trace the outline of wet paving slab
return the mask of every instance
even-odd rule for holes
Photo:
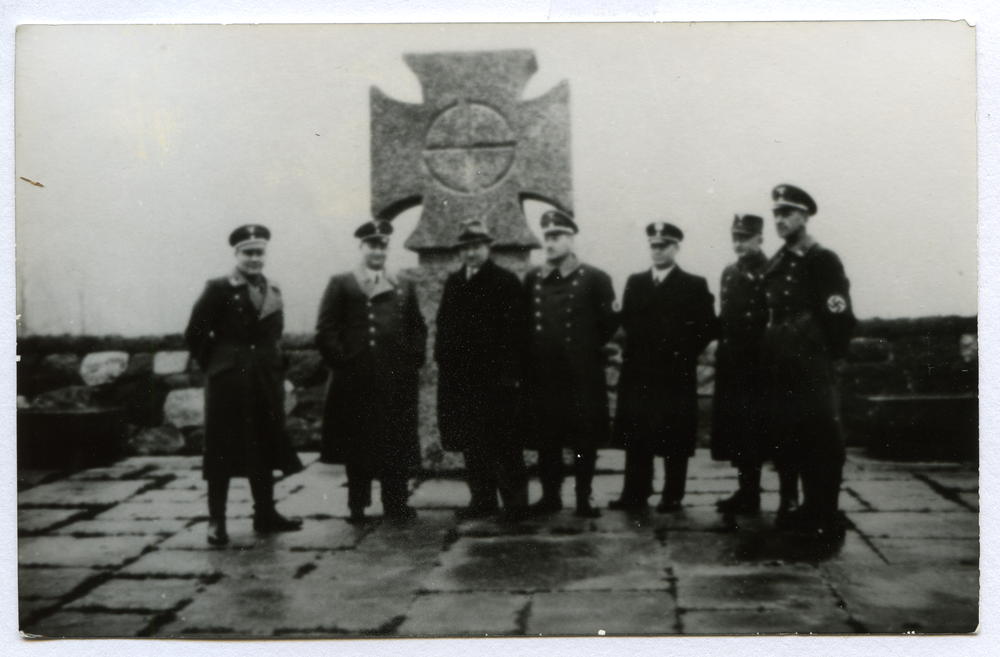
[[[889,464],[851,453],[840,500],[849,527],[841,539],[817,540],[774,529],[778,478],[769,464],[762,475],[762,513],[749,516],[722,516],[714,502],[736,490],[735,472],[728,464],[713,462],[703,449],[692,459],[684,508],[673,513],[609,511],[605,506],[621,493],[622,452],[601,450],[591,500],[603,510],[600,518],[576,518],[574,480],[568,475],[562,490],[565,510],[511,524],[492,518],[460,522],[453,512],[468,503],[468,487],[457,478],[411,480],[411,503],[419,513],[412,523],[394,523],[384,519],[375,482],[368,524],[348,525],[344,467],[317,462],[315,454],[304,455],[305,470],[275,483],[279,511],[304,518],[302,531],[260,536],[252,528],[253,504],[246,480],[232,480],[227,514],[231,543],[223,548],[208,546],[205,489],[198,457],[139,457],[72,475],[19,476],[19,617],[23,631],[44,636],[150,636],[163,637],[542,636],[908,632],[971,632],[977,627],[979,595],[978,471],[955,464]],[[530,482],[531,501],[540,498],[540,485]],[[657,458],[657,485],[662,485],[662,462]]]

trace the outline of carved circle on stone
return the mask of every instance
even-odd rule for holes
[[[461,102],[443,111],[431,125],[425,141],[424,160],[430,172],[439,183],[447,188],[461,193],[476,194],[495,186],[506,176],[514,162],[516,142],[513,131],[504,117],[497,111],[483,104],[468,102]]]

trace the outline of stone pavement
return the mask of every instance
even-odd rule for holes
[[[188,637],[286,636],[585,635],[812,633],[963,633],[977,630],[979,595],[978,472],[957,464],[886,463],[851,452],[840,502],[851,525],[843,541],[824,545],[774,531],[772,513],[727,521],[714,510],[714,501],[736,489],[734,472],[727,464],[712,462],[704,449],[692,460],[684,511],[672,514],[614,512],[605,508],[621,487],[622,452],[609,450],[600,452],[594,496],[604,515],[596,520],[576,519],[569,511],[511,526],[486,521],[457,522],[452,511],[469,501],[465,483],[452,479],[413,480],[411,502],[421,513],[414,525],[399,526],[379,521],[360,529],[347,524],[344,468],[318,463],[315,453],[303,455],[307,470],[276,483],[279,511],[306,519],[301,532],[261,537],[252,532],[252,502],[245,480],[233,480],[229,506],[231,545],[212,549],[206,543],[205,489],[197,457],[137,457],[67,476],[37,471],[19,473],[18,516],[19,614],[21,631],[41,636]],[[777,507],[777,477],[770,469],[764,474],[764,509]],[[566,505],[572,509],[572,477],[563,488]],[[532,481],[532,500],[541,495]],[[382,514],[377,501],[370,515]]]

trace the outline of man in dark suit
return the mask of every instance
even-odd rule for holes
[[[807,192],[793,185],[780,185],[771,190],[776,232],[786,242],[764,269],[764,287],[769,316],[764,338],[764,362],[768,379],[768,435],[777,451],[776,463],[799,471],[802,480],[803,504],[799,509],[778,519],[777,526],[823,537],[834,536],[842,533],[843,525],[837,513],[845,449],[838,418],[838,399],[833,368],[834,361],[846,353],[856,321],[849,292],[850,285],[839,257],[834,252],[819,245],[807,232],[808,221],[817,211],[817,204]]]
[[[386,251],[393,228],[388,222],[376,221],[363,224],[354,234],[360,241],[362,263],[356,270],[331,277],[322,300],[317,323],[316,345],[332,373],[325,404],[321,458],[326,462],[344,462],[348,481],[348,505],[352,524],[365,522],[364,511],[370,504],[372,479],[379,478],[385,516],[392,520],[404,521],[416,518],[416,511],[408,506],[408,469],[419,464],[418,413],[418,373],[425,360],[426,326],[420,311],[413,282],[385,271]]]
[[[439,368],[437,413],[443,449],[464,452],[466,478],[471,494],[470,505],[456,514],[463,519],[487,517],[498,514],[497,489],[504,504],[504,518],[512,520],[525,516],[527,508],[528,480],[521,439],[517,430],[520,402],[520,389],[525,348],[526,313],[520,280],[516,275],[492,262],[489,257],[492,238],[480,220],[465,222],[458,240],[458,249],[464,266],[447,278],[437,318],[437,330],[434,355]]]
[[[675,259],[684,233],[671,223],[655,222],[646,227],[654,267],[629,277],[625,288],[621,317],[626,339],[619,385],[615,429],[616,443],[626,450],[625,480],[620,498],[609,505],[614,509],[644,509],[652,492],[654,454],[665,459],[666,481],[657,511],[664,513],[680,510],[684,494],[688,459],[694,452],[698,418],[696,369],[698,356],[715,336],[717,326],[712,296],[704,278],[686,273],[676,265]]]
[[[768,261],[761,249],[764,221],[760,216],[746,214],[734,216],[731,229],[733,248],[739,258],[723,270],[720,293],[721,303],[719,340],[715,356],[715,389],[713,408],[711,452],[713,459],[731,461],[738,470],[739,489],[734,495],[716,502],[720,512],[732,514],[756,514],[760,508],[760,483],[762,462],[769,457],[765,439],[766,419],[765,394],[766,384],[762,362],[762,343],[768,319],[768,310],[763,288],[763,271]],[[788,514],[797,507],[797,472],[779,469],[781,501],[778,510],[779,517]]]
[[[298,530],[302,521],[282,517],[274,508],[272,471],[278,468],[287,474],[302,470],[302,465],[285,430],[284,395],[284,365],[280,344],[283,328],[283,306],[280,288],[262,274],[270,232],[265,226],[250,224],[236,228],[228,240],[234,250],[237,268],[228,276],[210,280],[194,307],[184,335],[190,351],[206,374],[205,401],[205,445],[202,476],[207,480],[209,518],[208,543],[218,546],[228,543],[225,514],[230,478],[248,477],[254,502],[254,530],[261,533]]]
[[[600,269],[580,262],[573,251],[577,226],[568,214],[552,209],[540,218],[546,249],[546,263],[529,273],[525,280],[530,312],[530,371],[531,427],[539,457],[539,475],[543,491],[543,498],[531,508],[536,513],[556,512],[562,508],[561,491],[563,480],[562,448],[571,447],[575,453],[576,516],[597,517],[601,513],[590,504],[597,448],[609,438],[609,412],[604,347],[618,328],[618,318],[613,306],[615,295],[610,277]]]

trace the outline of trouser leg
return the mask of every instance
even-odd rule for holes
[[[654,459],[652,448],[647,445],[637,445],[626,450],[625,471],[623,489],[620,499],[627,502],[646,502],[653,491]]]
[[[208,488],[208,510],[210,520],[224,522],[225,520],[228,492],[230,480],[228,477],[219,477],[207,480]]]
[[[471,496],[469,508],[490,509],[497,507],[497,476],[498,466],[494,455],[489,453],[489,450],[480,445],[464,450],[466,477]]]
[[[528,498],[528,475],[524,460],[523,450],[520,446],[509,441],[503,441],[497,450],[498,480],[498,485],[503,504],[505,509],[521,508],[527,506]]]
[[[685,493],[687,472],[688,468],[688,456],[673,456],[664,458],[665,464],[665,473],[666,479],[663,490],[663,501],[667,503],[676,502],[680,502],[683,498]]]
[[[587,448],[581,448],[576,450],[574,462],[575,482],[575,491],[578,504],[582,501],[589,501],[592,491],[592,485],[596,464],[596,448],[589,447]]]
[[[755,460],[753,461],[743,461],[738,464],[738,475],[739,489],[744,499],[751,501],[759,501],[760,497],[760,492],[761,470],[762,462]]]
[[[250,477],[249,481],[252,497],[254,501],[255,516],[272,513],[274,512],[273,488],[273,476],[271,470],[265,470]]]
[[[543,492],[543,499],[550,500],[561,500],[561,489],[564,477],[562,455],[562,446],[545,446],[538,450],[538,458],[539,477]]]
[[[348,485],[348,507],[353,516],[362,514],[367,507],[371,505],[371,490],[374,474],[367,464],[354,463],[349,460],[345,465],[345,469]]]
[[[799,471],[797,465],[790,459],[775,459],[775,467],[778,473],[780,498],[784,501],[797,503],[799,495],[798,486]]]
[[[381,488],[382,503],[386,514],[390,516],[402,516],[407,508],[408,492],[408,479],[406,469],[395,464],[386,464],[382,469],[379,477]]]

